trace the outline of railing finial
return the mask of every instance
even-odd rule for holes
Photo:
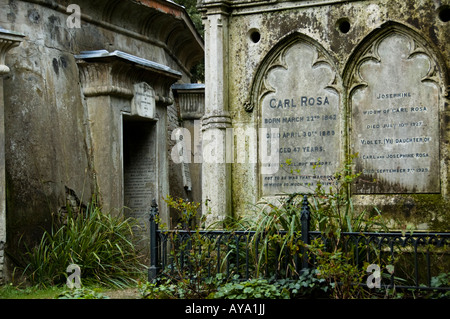
[[[310,244],[310,239],[309,235],[310,227],[310,215],[311,213],[307,195],[304,195],[302,204],[301,213],[300,220],[301,218],[301,238],[304,246],[302,248],[302,271],[308,270],[309,266],[309,255],[308,250],[306,246]]]
[[[160,270],[159,263],[159,236],[157,235],[158,227],[157,221],[158,211],[158,207],[155,199],[153,198],[149,216],[150,224],[150,266],[148,270],[148,281],[150,282],[155,279],[158,275]]]

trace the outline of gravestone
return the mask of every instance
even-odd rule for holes
[[[261,187],[263,196],[268,196],[299,192],[313,192],[319,182],[325,186],[330,185],[332,175],[339,166],[340,160],[339,152],[340,148],[340,120],[339,111],[340,97],[334,85],[336,72],[316,47],[306,42],[298,42],[289,46],[280,53],[280,57],[270,65],[264,79],[263,96],[260,104],[261,116],[261,128],[267,129],[266,137],[270,140],[278,139],[279,163],[272,164],[281,166],[275,174],[261,174]],[[278,132],[272,133],[273,129],[278,129]]]
[[[365,54],[355,72],[359,77],[359,85],[352,93],[350,97],[352,112],[351,132],[352,150],[359,155],[356,160],[356,170],[362,173],[354,190],[357,193],[436,193],[440,191],[439,154],[439,88],[432,76],[436,66],[421,46],[409,36],[397,32],[376,41]]]

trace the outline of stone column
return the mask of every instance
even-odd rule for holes
[[[6,189],[5,166],[5,136],[4,113],[3,77],[5,75],[9,73],[10,69],[5,64],[5,60],[7,52],[14,47],[18,46],[24,36],[20,34],[2,29],[0,26],[0,283],[3,283],[6,271],[4,267],[5,261],[4,251],[6,242]]]
[[[228,45],[228,6],[226,2],[212,2],[206,1],[203,3],[205,12],[205,47],[206,51],[205,58],[205,114],[202,120],[202,143],[203,153],[202,176],[202,208],[203,214],[207,213],[207,224],[210,225],[222,220],[231,213],[231,161],[226,161],[230,153],[227,147],[227,128],[231,127],[231,120],[228,110],[228,65],[227,61]]]

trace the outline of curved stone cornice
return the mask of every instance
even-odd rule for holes
[[[84,52],[74,57],[78,59],[77,63],[79,67],[83,92],[86,97],[109,95],[127,98],[132,98],[134,94],[133,85],[139,82],[147,82],[155,91],[156,96],[155,98],[156,102],[165,105],[173,104],[173,100],[170,96],[170,86],[181,78],[181,73],[159,64],[118,51],[110,53],[104,49],[99,51]]]
[[[205,109],[205,84],[198,84],[190,83],[188,84],[174,84],[171,88],[174,94],[175,99],[180,108],[180,115],[182,119],[200,119],[204,115]]]

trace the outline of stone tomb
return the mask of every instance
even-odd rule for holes
[[[340,160],[340,122],[339,110],[340,98],[335,84],[336,74],[331,64],[327,62],[320,50],[313,45],[305,41],[300,41],[284,48],[268,67],[264,79],[264,83],[260,96],[261,127],[267,129],[266,137],[270,140],[278,139],[279,163],[271,164],[281,166],[269,174],[261,174],[261,187],[263,196],[279,195],[297,192],[313,192],[319,181],[323,186],[330,185],[332,176],[339,166]]]
[[[448,5],[431,0],[411,1],[278,1],[275,6],[271,1],[206,1],[199,1],[205,24],[205,41],[207,49],[205,59],[205,119],[216,123],[203,126],[202,136],[219,135],[213,145],[220,150],[228,128],[248,132],[259,128],[257,144],[245,137],[245,145],[258,147],[258,161],[240,161],[203,165],[202,194],[217,221],[226,215],[241,216],[249,215],[267,203],[276,203],[288,193],[312,193],[319,181],[327,189],[334,184],[331,176],[342,170],[346,158],[357,153],[352,172],[362,174],[350,191],[356,210],[378,208],[388,216],[394,216],[399,223],[420,225],[421,229],[441,229],[448,221],[449,167],[449,76]],[[265,150],[277,144],[276,153],[272,162],[264,162]],[[237,142],[232,149],[237,158],[243,150]]]
[[[98,187],[102,198],[104,210],[114,213],[118,210],[124,211],[125,217],[133,217],[138,221],[140,228],[135,230],[144,255],[148,257],[148,240],[148,215],[153,199],[159,200],[165,194],[169,193],[169,186],[167,170],[168,164],[167,154],[162,150],[167,150],[167,107],[174,102],[170,95],[170,86],[181,78],[181,73],[166,66],[119,51],[109,52],[105,50],[83,52],[76,56],[89,118],[89,127],[93,157],[93,166],[95,170]],[[167,207],[161,200],[158,204],[164,224],[168,221]]]
[[[363,172],[353,192],[358,193],[438,193],[440,189],[439,156],[439,87],[433,76],[436,66],[423,48],[409,36],[399,33],[393,33],[376,41],[361,58],[354,73],[358,79],[355,88],[350,95],[352,113],[351,128],[351,150],[359,155],[356,160],[356,171]]]

